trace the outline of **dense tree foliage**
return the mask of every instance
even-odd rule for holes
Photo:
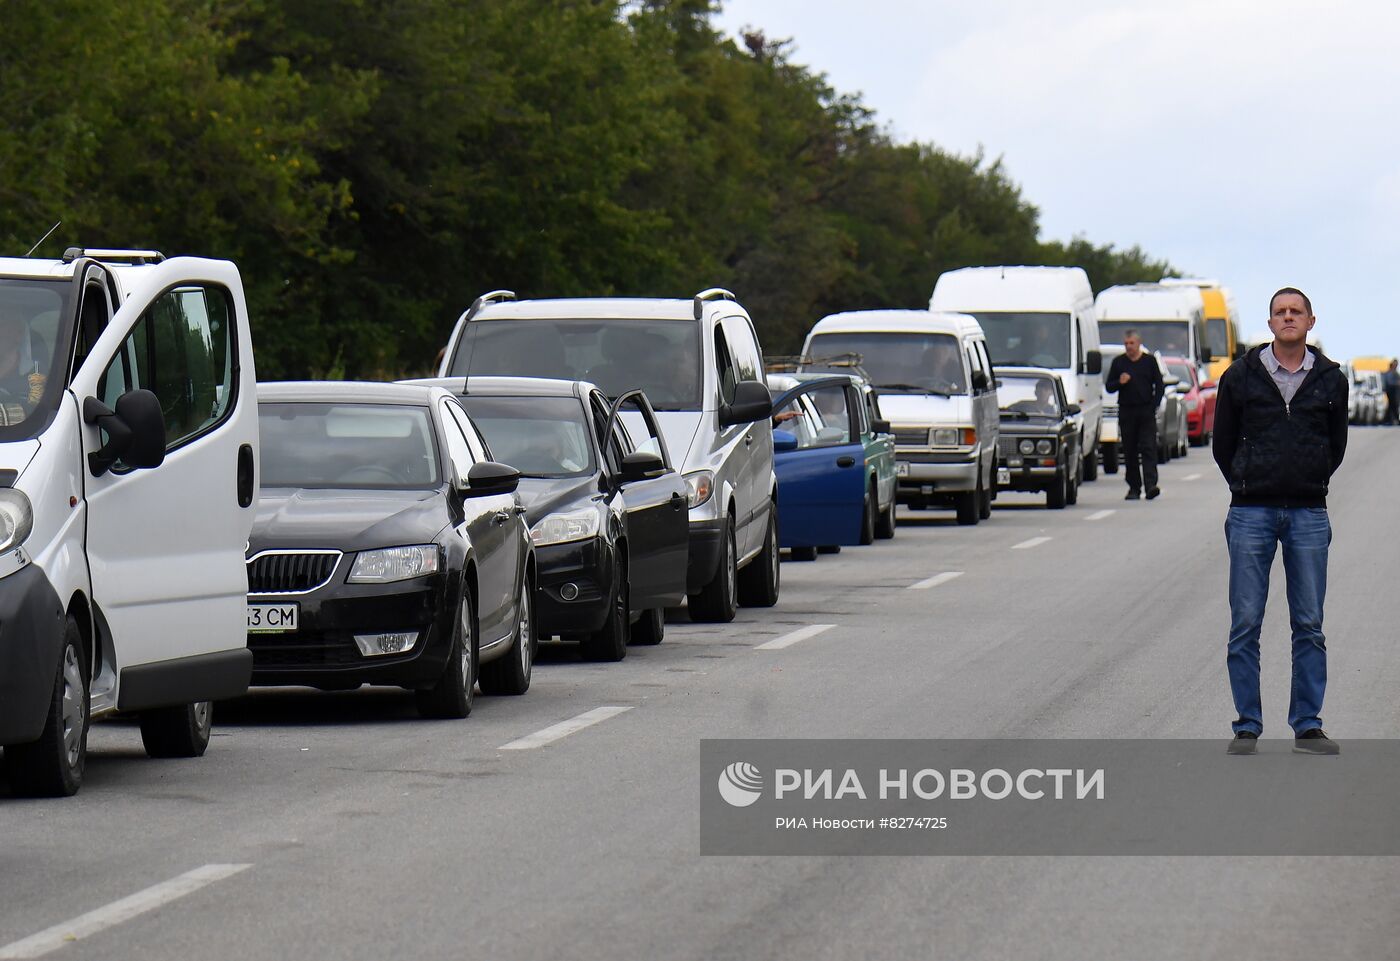
[[[714,31],[711,0],[73,0],[4,0],[0,19],[0,252],[21,254],[57,219],[64,224],[40,251],[51,255],[71,244],[142,246],[234,259],[243,271],[256,326],[261,376],[385,376],[426,370],[461,308],[482,290],[505,286],[522,295],[686,295],[706,286],[730,286],[750,309],[770,350],[792,349],[815,318],[838,309],[924,305],[939,272],[956,266],[1004,263],[1081,264],[1096,287],[1162,276],[1170,267],[1133,248],[1041,241],[1037,213],[1000,163],[893,140],[859,100],[840,94],[761,34],[731,41]]]

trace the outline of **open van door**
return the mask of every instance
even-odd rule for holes
[[[116,707],[136,711],[201,702],[243,694],[251,676],[252,658],[246,646],[246,575],[244,556],[256,499],[257,420],[254,367],[246,307],[239,274],[230,262],[176,257],[144,271],[72,377],[70,388],[83,415],[81,464],[92,599],[103,632],[102,668],[116,671]]]

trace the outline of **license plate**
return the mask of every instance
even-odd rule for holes
[[[1010,470],[1006,468],[999,468],[997,472],[997,483],[1003,485],[1009,484],[1011,479]]]
[[[897,477],[905,477],[909,476],[910,468],[909,462],[896,462],[896,473]]]
[[[269,633],[292,632],[298,630],[299,605],[295,603],[289,604],[247,604],[246,612],[248,633]]]

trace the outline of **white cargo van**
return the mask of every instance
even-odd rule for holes
[[[1166,286],[1155,282],[1111,287],[1101,291],[1095,303],[1101,343],[1121,346],[1126,332],[1135,328],[1139,333],[1145,351],[1180,356],[1200,364],[1208,364],[1212,358],[1206,334],[1202,299],[1197,288],[1182,286]]]
[[[930,304],[931,310],[960,312],[975,317],[982,328],[993,367],[1030,366],[1055,370],[1063,384],[1068,402],[1081,408],[1077,420],[1083,481],[1097,478],[1097,446],[1101,428],[1103,391],[1099,333],[1092,290],[1085,270],[1075,267],[1001,266],[964,268],[943,273],[935,284]]]
[[[0,258],[0,738],[10,785],[24,795],[70,795],[82,784],[89,719],[117,711],[139,715],[143,744],[152,756],[199,756],[208,744],[212,701],[245,692],[253,663],[246,645],[246,577],[244,551],[255,505],[258,432],[253,359],[245,299],[238,272],[232,263],[183,257],[166,260],[157,252],[73,250],[59,260]]]
[[[992,370],[982,329],[969,315],[915,310],[871,310],[840,313],[819,320],[806,337],[803,356],[812,369],[822,370],[825,358],[854,355],[878,392],[881,411],[892,426],[896,448],[897,501],[919,509],[935,504],[955,506],[958,524],[972,525],[989,516],[996,488],[995,477],[1000,416]]]

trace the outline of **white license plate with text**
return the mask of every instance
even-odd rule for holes
[[[1009,484],[1011,479],[1009,468],[999,468],[997,472],[997,483],[1001,485]]]
[[[905,477],[909,476],[910,470],[910,466],[909,462],[896,462],[896,473],[897,477]]]
[[[270,633],[291,632],[298,631],[299,605],[295,603],[288,604],[247,604],[247,633]]]

